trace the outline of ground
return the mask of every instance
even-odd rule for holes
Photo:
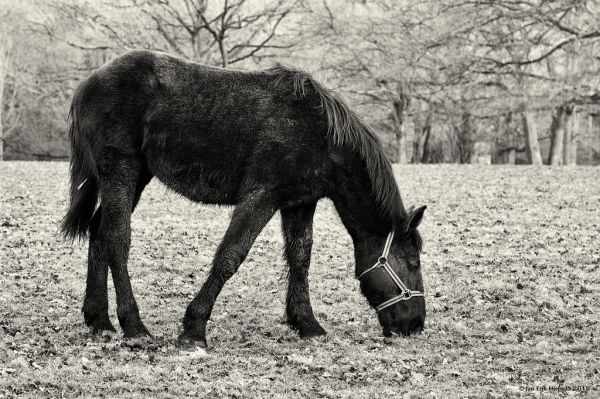
[[[383,338],[374,313],[360,294],[353,273],[353,247],[330,201],[322,200],[317,209],[310,286],[315,313],[329,334],[326,339],[302,341],[284,323],[285,271],[279,215],[267,225],[238,274],[226,286],[217,303],[208,329],[210,349],[184,353],[175,345],[185,307],[202,284],[214,252],[227,225],[231,209],[193,204],[154,181],[149,185],[134,216],[130,271],[142,317],[160,345],[156,350],[140,350],[122,345],[121,334],[96,338],[85,328],[80,310],[84,292],[87,245],[61,241],[56,229],[66,207],[67,163],[6,162],[0,165],[0,397],[268,397],[471,398],[532,397],[600,397],[600,210],[600,167],[561,168],[442,166],[394,166],[405,204],[429,205],[420,229],[425,242],[422,260],[428,316],[424,333],[414,337]],[[110,290],[111,316],[117,327],[113,289]],[[526,389],[549,389],[561,385],[564,391],[530,392]],[[587,387],[591,392],[573,392],[569,387]]]

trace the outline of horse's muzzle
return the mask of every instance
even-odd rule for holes
[[[409,319],[404,319],[392,326],[387,326],[383,328],[383,332],[384,336],[389,337],[393,335],[394,333],[398,335],[408,336],[416,334],[421,332],[424,328],[424,318],[420,317]]]

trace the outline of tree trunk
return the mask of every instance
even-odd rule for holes
[[[227,49],[224,42],[225,38],[221,36],[219,36],[217,40],[220,54],[221,56],[221,67],[223,68],[227,68],[229,64],[228,54]]]
[[[8,47],[8,41],[7,37],[4,32],[0,32],[0,162],[3,162],[4,136],[3,118],[4,100],[4,90],[6,81],[6,77],[8,72],[8,54],[9,56]]]
[[[512,147],[514,148],[510,148],[507,152],[507,158],[506,163],[514,165],[516,162],[516,148]]]
[[[499,132],[496,138],[495,152],[495,156],[493,160],[494,163],[511,164],[515,164],[516,157],[515,140],[513,136],[513,132],[511,127],[511,123],[513,118],[513,112],[508,112],[507,114],[499,116],[497,120],[497,131]]]
[[[414,119],[414,133],[412,161],[414,163],[419,163],[424,161],[424,148],[427,137],[431,129],[432,111],[431,104],[427,104],[426,110],[421,101],[417,113]]]
[[[430,137],[432,130],[432,123],[433,115],[432,106],[433,105],[429,104],[424,124],[421,131],[421,136],[419,142],[420,149],[419,154],[419,158],[422,162],[425,157],[425,150],[427,147],[427,153],[429,153]]]
[[[470,163],[472,159],[474,147],[471,114],[466,110],[462,113],[460,125],[454,127],[457,138],[456,144],[458,153],[458,161],[462,164]]]
[[[569,147],[569,157],[568,161],[566,165],[569,166],[576,166],[577,164],[577,154],[579,141],[575,138],[571,143]]]
[[[570,159],[569,165],[577,165],[577,153],[579,141],[582,135],[581,131],[582,113],[574,111],[573,115],[571,119],[572,124],[572,128],[571,137],[572,139],[570,147]]]
[[[565,129],[563,151],[563,165],[576,165],[577,142],[578,138],[579,120],[579,113],[573,113],[574,110],[571,107],[569,117],[569,123],[565,123]]]
[[[3,117],[2,113],[4,104],[3,103],[3,94],[4,80],[2,76],[0,74],[0,162],[4,161],[3,160],[4,138],[3,131],[4,133],[3,122]]]
[[[423,107],[419,104],[418,110],[413,118],[413,125],[414,129],[413,132],[412,151],[412,155],[411,162],[416,164],[420,162],[421,156],[421,144],[423,132]]]
[[[558,165],[562,164],[563,156],[563,147],[565,127],[566,118],[564,105],[554,109],[552,116],[552,120],[550,128],[550,133],[551,141],[548,159],[548,165]]]
[[[3,160],[3,147],[4,142],[3,131],[3,127],[2,122],[1,115],[0,115],[0,162],[4,161]],[[1,114],[2,102],[2,98],[0,96],[0,114]]]
[[[543,163],[540,149],[538,136],[535,124],[532,113],[527,110],[527,105],[523,103],[521,113],[523,131],[525,136],[526,148],[526,152],[529,163],[533,165],[542,165]]]
[[[432,129],[431,124],[429,124],[424,127],[423,134],[423,140],[422,151],[421,162],[424,163],[429,163],[430,161],[430,155],[431,133]]]
[[[394,131],[396,138],[398,153],[397,158],[397,162],[401,164],[407,164],[407,141],[404,122],[406,112],[410,103],[410,98],[408,95],[408,91],[405,85],[401,81],[397,86],[397,97],[393,99],[392,107],[393,105],[392,115],[394,123]]]

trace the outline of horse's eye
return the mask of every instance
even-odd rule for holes
[[[411,268],[416,269],[420,268],[420,259],[418,258],[410,258],[409,257],[408,262]]]

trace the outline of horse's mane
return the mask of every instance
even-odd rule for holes
[[[278,65],[266,71],[275,77],[275,84],[279,85],[283,81],[293,86],[293,94],[304,98],[307,94],[307,89],[311,88],[318,94],[320,101],[320,110],[327,116],[328,136],[334,145],[354,148],[365,162],[373,194],[383,216],[389,219],[393,226],[406,219],[407,215],[396,183],[391,165],[384,152],[380,141],[374,132],[345,102],[338,94],[327,88],[317,81],[307,72],[278,64]]]

